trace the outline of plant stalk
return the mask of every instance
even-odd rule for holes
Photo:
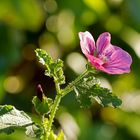
[[[61,95],[62,93],[62,97],[63,97],[73,90],[75,85],[79,83],[77,82],[80,82],[81,79],[86,76],[89,72],[87,69],[86,71],[85,71],[80,75],[73,81],[67,86],[63,89]]]
[[[55,115],[57,110],[62,97],[61,95],[57,95],[55,99],[53,107],[50,115],[48,127],[47,125],[47,132],[50,132],[53,121]]]
[[[50,114],[47,128],[46,133],[47,131],[46,139],[44,140],[48,140],[49,135],[51,131],[52,124],[57,110],[62,97],[59,83],[56,81],[55,80],[55,85],[57,93],[56,98],[55,98],[53,106],[51,110],[51,114]]]
[[[85,70],[87,71],[85,71],[73,81],[66,87],[62,90],[61,91],[60,86],[58,82],[56,82],[58,81],[54,79],[55,83],[55,85],[57,93],[56,97],[54,101],[53,108],[52,106],[51,112],[49,118],[48,124],[47,126],[47,130],[45,126],[43,127],[46,129],[44,135],[44,140],[48,140],[49,135],[51,131],[52,124],[57,110],[62,97],[63,97],[73,90],[75,85],[79,82],[80,82],[81,79],[87,75],[89,71]]]

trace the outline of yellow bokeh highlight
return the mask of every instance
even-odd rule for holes
[[[114,83],[113,81],[112,85],[114,92],[118,94],[121,93],[121,94],[125,92],[132,91],[134,86],[136,83],[135,84],[136,80],[135,82],[136,78],[135,76],[132,72],[128,75],[122,75],[118,76],[118,78]]]
[[[47,53],[52,56],[53,59],[56,59],[61,57],[61,52],[60,52],[58,44],[57,44],[55,39],[53,35],[49,33],[45,32],[47,33],[42,34],[39,39],[39,44],[40,48],[46,50]]]
[[[107,30],[111,32],[116,33],[120,32],[123,27],[123,23],[121,21],[118,16],[112,15],[113,16],[109,17],[107,21],[105,27],[106,25]]]
[[[58,30],[57,21],[58,23],[58,17],[55,15],[48,17],[47,21],[46,22],[46,26],[48,30],[48,31],[53,32],[57,32]]]
[[[70,45],[74,42],[74,34],[71,28],[63,28],[62,30],[58,32],[57,36],[60,43],[61,44],[65,46]]]
[[[121,4],[123,4],[121,3],[125,0],[108,0],[109,4],[113,6],[119,6]]]
[[[23,84],[21,78],[16,76],[10,76],[6,78],[4,82],[4,89],[8,92],[14,94],[18,93],[22,90],[23,86]]]
[[[108,8],[106,4],[105,0],[83,0],[87,6],[88,6],[95,11],[98,15],[102,15],[106,13],[107,11],[108,13]]]
[[[45,10],[49,13],[52,13],[56,11],[57,9],[57,4],[55,0],[46,0],[44,6]]]
[[[96,23],[97,19],[95,13],[94,13],[91,11],[84,11],[81,16],[81,18],[82,22],[86,25],[92,25],[95,21]]]
[[[75,41],[74,33],[73,29],[75,17],[72,11],[70,10],[63,10],[59,13],[58,18],[58,23],[57,27],[58,25],[58,30],[57,37],[61,45],[66,46],[74,46],[73,44]]]

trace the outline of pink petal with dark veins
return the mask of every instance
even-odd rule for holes
[[[106,63],[103,65],[107,73],[112,74],[118,74],[129,73],[130,71],[130,67],[132,63],[132,59],[131,57],[127,52],[120,48],[116,46],[112,46],[114,47],[114,51],[110,57],[110,60]]]
[[[108,48],[110,45],[111,36],[110,33],[106,32],[104,33],[102,33],[98,38],[96,44],[97,49],[97,53],[98,55],[103,53],[105,50],[110,49]]]
[[[95,43],[94,39],[91,34],[87,31],[85,32],[81,32],[79,33],[80,43],[82,51],[85,55],[92,54],[92,56],[95,50]]]

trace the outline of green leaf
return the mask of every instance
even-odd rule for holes
[[[30,126],[27,126],[26,128],[26,132],[25,132],[27,136],[34,137],[40,137],[42,135],[43,131],[40,126],[34,124]]]
[[[93,93],[94,91],[95,96],[94,94],[94,98],[95,98],[97,102],[105,107],[109,106],[107,105],[112,105],[113,107],[117,107],[121,105],[122,101],[116,96],[111,94],[113,93],[109,90],[109,89],[101,87],[100,85],[95,85],[94,88]]]
[[[122,102],[117,96],[113,95],[111,91],[109,89],[101,87],[100,84],[99,80],[98,80],[94,77],[92,73],[89,73],[87,76],[82,79],[81,79],[79,83],[75,85],[74,90],[76,94],[77,100],[80,104],[81,107],[88,107],[92,105],[93,98],[94,99],[100,104],[105,107],[110,105],[114,107],[116,107],[120,106]]]
[[[37,49],[34,51],[36,52],[36,56],[38,57],[40,63],[41,63],[46,67],[45,74],[46,75],[50,77],[53,77],[56,82],[60,84],[64,84],[65,82],[65,76],[63,74],[63,68],[62,70],[63,65],[63,61],[59,59],[55,60],[51,59],[53,58],[47,54],[45,50]]]
[[[34,105],[36,112],[42,115],[45,114],[49,113],[51,109],[52,103],[53,103],[52,99],[48,98],[44,96],[43,97],[42,101],[41,102],[37,96],[33,96],[35,97],[32,99],[32,102]]]
[[[57,140],[65,140],[65,136],[62,130],[61,130],[56,139]]]
[[[56,136],[53,131],[51,131],[49,136],[48,139],[49,140],[56,140]]]
[[[0,3],[0,20],[11,26],[16,27],[22,29],[36,30],[37,29],[41,26],[44,20],[44,16],[43,11],[40,4],[37,0],[1,0]]]
[[[31,125],[33,125],[33,121],[31,119],[25,112],[17,110],[16,108],[10,105],[3,105],[5,106],[0,106],[0,133],[3,132],[7,133],[8,134],[12,133],[13,131],[14,133],[14,129],[17,128],[25,127],[25,128]]]
[[[49,135],[48,140],[65,140],[65,136],[62,130],[61,130],[59,134],[57,135],[53,133],[55,132],[51,131]]]

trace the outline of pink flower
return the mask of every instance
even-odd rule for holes
[[[127,52],[120,48],[110,43],[111,37],[110,33],[106,32],[101,34],[98,38],[96,44],[95,43],[94,39],[91,34],[87,31],[85,32],[80,32],[79,35],[81,48],[83,53],[84,53],[88,60],[91,64],[94,67],[98,70],[104,71],[105,72],[109,74],[118,74],[129,73],[130,71],[130,66],[132,62],[132,58],[131,57]]]

